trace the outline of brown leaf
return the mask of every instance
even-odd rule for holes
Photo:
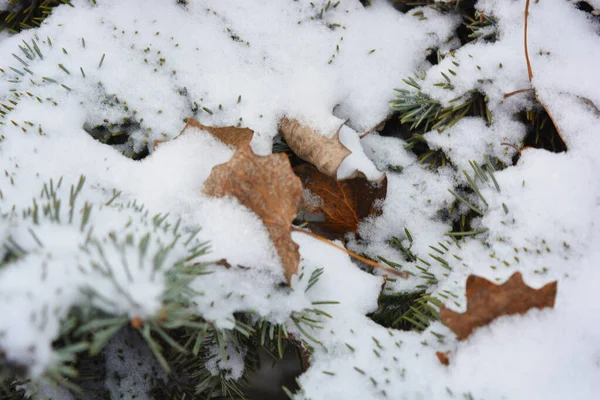
[[[339,131],[331,138],[326,137],[318,133],[311,128],[295,120],[284,118],[280,121],[279,128],[282,136],[295,154],[300,158],[312,164],[322,173],[335,179],[337,176],[337,170],[344,159],[352,153],[339,140]]]
[[[302,187],[299,178],[294,174],[286,154],[272,154],[264,157],[255,155],[248,144],[238,149],[230,161],[213,167],[210,175],[204,184],[203,192],[209,196],[218,197],[231,196],[258,215],[262,220],[266,227],[284,267],[286,279],[290,281],[291,276],[297,272],[299,261],[298,245],[291,238],[291,226],[300,204],[302,197]]]
[[[438,359],[442,365],[448,366],[450,363],[449,356],[448,358],[449,352],[439,352],[439,351],[435,353]]]
[[[343,236],[348,232],[356,232],[360,221],[369,216],[377,216],[381,211],[377,206],[377,201],[385,199],[387,191],[387,179],[385,175],[380,182],[370,182],[363,178],[355,178],[342,181],[338,181],[320,172],[313,166],[309,164],[304,164],[295,168],[294,172],[300,177],[304,189],[310,191],[304,195],[303,208],[310,213],[315,214],[323,213],[324,221],[309,221],[309,227],[314,231],[326,237],[338,237]]]
[[[236,149],[250,144],[254,132],[248,128],[238,128],[233,126],[217,127],[207,126],[203,125],[193,118],[189,118],[184,128],[176,137],[170,140],[174,140],[191,130],[195,128],[205,131],[209,133],[221,141],[223,143],[235,147]],[[155,140],[153,145],[155,151],[160,145],[167,141]]]
[[[551,282],[539,289],[533,289],[524,283],[521,273],[516,272],[503,284],[499,285],[480,277],[473,275],[468,276],[466,287],[467,311],[461,314],[447,309],[443,303],[440,308],[440,315],[442,322],[456,334],[459,340],[467,338],[474,329],[488,324],[495,319],[503,315],[522,314],[534,307],[538,308],[553,307],[557,290],[557,281]]]

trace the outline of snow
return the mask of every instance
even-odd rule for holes
[[[93,7],[87,1],[78,1],[75,9],[59,8],[36,34],[44,59],[27,62],[29,70],[39,77],[45,76],[69,87],[71,91],[48,84],[39,87],[26,80],[16,86],[21,90],[29,90],[41,98],[52,97],[57,103],[71,102],[69,123],[79,128],[85,123],[93,127],[106,119],[115,123],[126,117],[141,124],[134,136],[133,147],[138,150],[144,143],[175,136],[183,126],[182,120],[199,108],[196,115],[204,125],[248,125],[260,134],[254,136],[253,147],[261,155],[270,151],[272,138],[277,132],[277,121],[284,115],[312,122],[314,127],[325,134],[339,127],[339,119],[333,116],[333,109],[339,105],[338,114],[347,118],[355,129],[363,131],[376,125],[387,116],[387,103],[391,98],[389,85],[407,75],[423,61],[423,49],[433,45],[449,34],[454,22],[440,17],[422,21],[400,16],[383,2],[366,11],[358,1],[347,2],[324,13],[322,19],[317,18],[319,3],[314,7],[305,2],[289,4],[273,1],[261,5],[240,3],[234,5],[207,1],[193,1],[186,6],[166,5],[158,0],[121,2],[112,0]],[[19,69],[24,66],[12,56],[23,38],[30,42],[33,37],[31,32],[5,41],[0,57]],[[115,95],[121,102],[106,100],[106,94]],[[132,21],[130,16],[139,14],[140,7],[146,11]],[[20,76],[7,68],[6,73],[11,76]]]
[[[506,164],[510,164],[514,149],[506,144],[519,143],[525,135],[525,127],[520,123],[501,114],[491,126],[487,126],[485,121],[477,117],[465,117],[452,127],[441,132],[437,131],[431,131],[425,134],[425,138],[432,149],[442,149],[459,171],[471,171],[469,161],[475,161],[480,164],[485,164],[485,157],[493,155]],[[473,132],[479,133],[475,136]]]
[[[241,378],[243,374],[245,366],[244,359],[247,351],[243,348],[238,348],[233,342],[229,341],[225,346],[225,351],[224,358],[221,354],[221,351],[217,345],[209,349],[210,359],[206,362],[206,366],[213,376],[225,371],[225,379],[232,379],[236,380]]]
[[[347,149],[351,151],[351,154],[344,159],[337,170],[337,180],[349,179],[356,171],[360,171],[367,179],[373,181],[382,179],[383,175],[375,166],[365,154],[360,142],[360,138],[357,132],[346,126],[343,126],[339,132],[339,140]]]
[[[124,331],[108,344],[104,350],[105,360],[107,371],[106,387],[111,395],[111,400],[124,399],[132,399],[147,398],[151,389],[151,384],[153,379],[165,380],[166,375],[156,360],[152,359],[151,352],[142,340],[132,330],[124,329]],[[152,360],[151,362],[140,363],[138,359],[143,358],[147,360]]]
[[[600,55],[599,22],[566,0],[531,1],[528,34],[533,80],[529,82],[523,49],[523,1],[478,0],[476,8],[496,18],[496,42],[476,41],[461,47],[450,36],[460,20],[429,8],[418,8],[426,19],[396,12],[388,1],[375,1],[365,9],[358,0],[342,0],[335,8],[326,1],[191,1],[187,6],[156,0],[105,0],[96,5],[79,0],[57,8],[41,27],[14,35],[0,34],[0,100],[2,112],[0,138],[0,255],[28,253],[0,268],[0,349],[7,360],[25,368],[35,384],[25,386],[34,396],[68,399],[71,395],[49,386],[43,377],[60,359],[53,344],[70,309],[88,303],[89,290],[96,292],[92,305],[106,314],[151,320],[160,315],[169,269],[205,241],[210,252],[196,256],[191,262],[227,261],[228,265],[212,265],[190,283],[196,313],[220,329],[234,329],[234,313],[249,311],[256,317],[280,324],[311,349],[310,366],[300,377],[297,399],[376,398],[594,399],[600,390],[600,306],[593,299],[599,283],[600,185],[597,180],[600,115]],[[300,247],[300,270],[287,287],[278,255],[260,218],[231,198],[216,199],[203,196],[201,188],[214,166],[228,161],[235,151],[204,131],[193,129],[176,137],[192,115],[205,125],[248,127],[255,131],[251,146],[257,154],[269,154],[280,117],[298,118],[326,136],[340,129],[340,141],[353,152],[338,169],[338,179],[360,171],[371,181],[387,175],[388,191],[379,216],[362,220],[358,234],[346,237],[349,250],[401,264],[410,278],[386,281],[385,294],[424,290],[457,311],[466,309],[465,282],[470,273],[501,283],[518,270],[533,288],[558,279],[556,307],[498,319],[461,342],[439,321],[420,333],[384,328],[366,316],[376,310],[384,278],[361,270],[346,253],[296,231],[291,237]],[[402,139],[367,132],[388,117],[395,89],[416,70],[427,73],[419,83],[425,92],[444,106],[476,89],[486,96],[492,122],[467,116],[448,129],[423,134],[430,149],[443,151],[452,164],[433,170],[420,163]],[[137,364],[153,357],[126,346],[127,334],[116,335],[103,351],[109,372],[104,385],[113,398],[147,397],[151,384],[141,377],[159,364]],[[532,87],[551,116],[569,150],[560,154],[533,148],[521,150],[518,163],[511,163],[527,132],[513,114],[533,106],[533,93],[505,94]],[[209,372],[236,380],[244,375],[244,348],[228,342],[224,359],[219,348],[210,349]],[[483,212],[470,225],[485,232],[456,241],[447,235],[466,209],[449,190],[464,196]],[[485,202],[462,189],[468,184],[463,171],[475,176],[470,160],[482,165],[492,159],[507,165],[486,182],[477,181]],[[122,125],[127,120],[134,140],[118,145],[104,145],[85,131],[102,124]],[[291,318],[315,308],[314,302],[338,302],[317,306],[333,317],[315,316],[322,330],[298,324]],[[446,57],[432,67],[424,55],[438,47]],[[154,271],[154,256],[172,244],[161,269]],[[138,162],[122,155],[147,148],[151,155]],[[72,207],[69,195],[83,174],[86,180]],[[434,353],[449,351],[450,366],[441,365]],[[395,238],[417,258],[408,258],[390,239]],[[453,89],[441,88],[442,72],[450,77]],[[308,290],[310,277],[322,268],[322,277]],[[32,51],[18,49],[36,44],[44,59]],[[138,248],[149,233],[145,255]],[[83,205],[92,206],[88,220]],[[154,149],[154,140],[167,140]]]

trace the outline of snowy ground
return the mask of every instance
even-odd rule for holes
[[[471,42],[432,66],[425,58],[427,50],[458,48],[457,39],[448,40],[460,19],[423,7],[423,16],[397,12],[388,1],[376,0],[366,9],[356,0],[342,0],[321,13],[328,1],[226,1],[192,0],[186,7],[168,0],[99,0],[96,7],[86,0],[74,0],[74,7],[60,6],[41,28],[0,36],[0,101],[3,105],[0,132],[0,243],[16,243],[30,254],[0,269],[0,346],[7,358],[29,367],[33,377],[39,376],[56,361],[51,345],[69,308],[86,300],[80,289],[91,285],[112,303],[97,304],[110,314],[145,318],[158,313],[166,278],[141,267],[144,262],[136,247],[121,259],[118,245],[105,250],[111,265],[141,265],[133,280],[117,267],[114,279],[124,286],[129,298],[87,264],[101,256],[79,250],[92,237],[104,244],[112,231],[124,240],[130,234],[136,241],[152,231],[149,254],[172,240],[171,231],[154,228],[153,215],[167,215],[172,227],[181,218],[183,233],[203,228],[188,245],[178,241],[165,264],[184,255],[193,244],[209,241],[211,252],[198,260],[226,260],[245,268],[216,269],[214,274],[200,277],[191,286],[205,295],[197,297],[198,314],[224,328],[231,328],[232,313],[251,309],[306,339],[288,318],[319,300],[341,303],[321,307],[334,318],[323,318],[324,329],[309,329],[311,336],[323,344],[314,346],[310,368],[300,376],[298,399],[357,399],[380,398],[425,399],[595,399],[600,394],[600,306],[594,300],[600,281],[600,182],[597,177],[600,142],[600,22],[565,0],[543,0],[530,4],[528,35],[533,81],[529,82],[523,47],[524,0],[479,0],[477,8],[497,18],[498,39],[495,43]],[[430,148],[443,150],[453,164],[434,171],[419,163],[401,139],[371,133],[362,139],[362,150],[388,178],[388,193],[380,216],[362,223],[359,242],[349,238],[349,249],[398,262],[413,274],[409,279],[386,283],[386,293],[415,291],[420,286],[455,310],[465,310],[464,280],[472,273],[501,283],[518,270],[533,288],[558,279],[558,294],[554,309],[532,310],[523,316],[502,317],[460,342],[438,321],[421,333],[386,329],[365,316],[376,309],[383,278],[363,272],[345,253],[300,233],[292,234],[300,248],[303,279],[293,278],[290,290],[280,288],[284,270],[259,218],[234,200],[202,196],[201,189],[213,166],[229,161],[235,151],[201,130],[165,143],[140,162],[122,155],[143,151],[152,142],[176,137],[192,114],[205,125],[245,125],[256,132],[251,145],[257,154],[269,154],[282,116],[297,118],[327,135],[344,122],[358,133],[370,130],[389,115],[395,89],[416,70],[427,75],[419,82],[424,92],[446,105],[474,88],[487,95],[492,124],[477,117],[465,117],[450,129],[425,133]],[[532,148],[522,150],[518,163],[495,173],[499,191],[491,181],[479,188],[488,205],[474,196],[470,200],[484,212],[472,225],[487,231],[457,244],[444,234],[452,229],[452,222],[439,216],[456,200],[450,192],[466,182],[462,170],[472,173],[468,162],[496,158],[510,165],[516,150],[505,143],[521,147],[526,130],[513,114],[532,105],[532,93],[503,98],[503,94],[532,87],[555,121],[568,150],[560,154]],[[98,142],[84,128],[130,121],[132,140],[114,147]],[[38,225],[26,210],[58,199],[63,202],[58,218],[42,217]],[[421,260],[405,263],[402,253],[388,242],[394,235],[408,244],[405,227],[413,237],[412,250]],[[74,222],[69,217],[69,191],[82,174],[87,178],[73,208]],[[209,367],[230,369],[232,376],[242,376],[243,364],[229,360]],[[305,291],[308,276],[319,267],[325,271],[312,290]],[[436,87],[451,68],[452,90]],[[440,364],[435,351],[450,351],[450,366]],[[435,276],[437,284],[427,286],[418,267]],[[444,264],[429,256],[442,243]],[[82,224],[84,202],[93,207],[88,222]],[[56,197],[41,191],[51,180]],[[389,165],[404,167],[400,173],[388,169]]]

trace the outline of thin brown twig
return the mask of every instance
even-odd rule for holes
[[[528,89],[522,89],[511,92],[504,95],[503,98],[505,99],[517,94],[528,92],[535,92],[535,89],[531,88],[526,88]]]
[[[519,155],[521,154],[521,150],[516,146],[513,144],[504,142],[500,144],[503,145],[511,147],[515,149],[519,154]]]
[[[372,260],[368,259],[353,252],[321,236],[309,231],[296,227],[292,226],[291,231],[303,233],[340,250],[344,252],[350,256],[366,264],[375,268],[385,271],[385,272],[402,278],[407,279],[409,275],[406,271],[399,271],[395,269],[381,264]]]
[[[580,97],[582,101],[588,105],[592,108],[596,115],[600,116],[600,109],[597,107],[596,106],[593,101],[588,98],[584,97]]]
[[[532,81],[533,77],[533,74],[528,52],[528,20],[530,0],[526,0],[524,15],[524,48],[529,80]],[[540,104],[546,112],[550,118],[559,136],[565,145],[565,149],[568,148],[563,136],[555,120],[544,103],[541,100],[538,95],[537,90],[533,87],[536,99]]]
[[[533,76],[531,65],[528,52],[528,40],[527,36],[528,26],[528,20],[529,8],[530,0],[526,0],[526,3],[524,15],[524,47],[527,66],[528,72],[528,76],[530,81],[532,80]]]
[[[371,133],[375,131],[379,132],[379,131],[383,130],[387,121],[391,118],[392,114],[388,114],[385,119],[380,122],[376,125],[366,131],[359,136],[360,138],[361,139],[365,137]]]

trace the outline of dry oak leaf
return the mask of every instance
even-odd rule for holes
[[[337,176],[337,170],[344,159],[352,153],[339,141],[339,129],[331,139],[322,135],[306,125],[302,125],[299,121],[284,118],[280,120],[279,129],[283,138],[295,154],[300,158],[312,164],[321,172],[335,179]]]
[[[233,126],[219,127],[205,126],[193,118],[189,118],[184,128],[176,137],[170,140],[174,140],[192,130],[195,128],[209,133],[225,144],[232,146],[236,149],[246,145],[249,145],[252,139],[254,132],[248,128],[238,128]],[[153,144],[154,151],[163,143],[167,141],[155,140]]]
[[[203,191],[207,196],[218,197],[231,196],[236,198],[240,203],[251,210],[259,216],[267,228],[270,237],[282,262],[286,278],[289,284],[292,275],[297,273],[299,261],[298,245],[291,238],[291,227],[302,199],[302,188],[300,180],[293,172],[288,157],[284,154],[273,154],[266,156],[256,156],[248,144],[237,150],[232,159],[226,163],[215,166],[204,184]]]
[[[538,308],[553,307],[557,291],[557,281],[551,282],[539,289],[533,289],[524,283],[521,273],[516,272],[504,283],[499,285],[480,277],[473,275],[468,276],[466,287],[467,311],[461,314],[447,309],[443,303],[440,308],[440,320],[455,333],[459,340],[464,340],[477,328],[488,324],[495,319],[503,315],[522,314],[534,307]]]
[[[312,231],[329,238],[337,238],[342,237],[348,232],[357,232],[360,221],[366,217],[380,215],[380,202],[386,198],[387,190],[387,177],[384,175],[380,182],[371,182],[364,178],[356,178],[339,181],[322,173],[310,164],[305,164],[295,167],[294,172],[300,177],[305,193],[303,204],[303,209],[312,214],[318,214],[322,213],[324,221],[307,221]]]

